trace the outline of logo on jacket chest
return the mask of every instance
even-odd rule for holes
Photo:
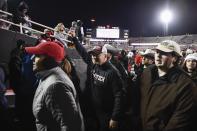
[[[95,73],[93,73],[93,75],[94,79],[100,81],[100,82],[104,82],[105,81],[105,77],[97,74]]]

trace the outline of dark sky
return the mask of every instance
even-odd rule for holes
[[[46,25],[53,27],[59,22],[63,22],[66,27],[70,27],[70,23],[74,20],[80,19],[84,22],[84,26],[88,27],[92,26],[90,19],[95,18],[96,19],[95,26],[97,25],[106,26],[104,25],[118,26],[122,28],[130,30],[130,36],[161,36],[163,33],[163,27],[159,19],[159,12],[166,7],[170,8],[174,13],[173,21],[169,24],[169,34],[174,35],[180,35],[188,33],[194,34],[193,33],[197,34],[197,0],[25,0],[30,7],[29,14],[32,19],[33,20]],[[16,7],[20,0],[7,0],[11,11],[15,7]]]

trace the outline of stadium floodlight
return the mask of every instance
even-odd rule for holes
[[[96,20],[95,18],[92,18],[90,19],[92,28],[95,28]]]
[[[96,21],[93,17],[91,20],[91,22],[95,22]]]
[[[166,9],[167,10],[162,11],[160,17],[162,22],[166,24],[167,23],[171,22],[172,18],[172,12],[171,11]]]
[[[160,15],[160,19],[161,21],[164,25],[164,35],[168,35],[168,25],[172,20],[172,12],[170,10],[166,9],[167,10],[162,11]]]

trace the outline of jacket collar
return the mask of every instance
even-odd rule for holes
[[[36,77],[41,80],[43,80],[53,73],[58,71],[60,67],[55,67],[53,68],[52,68],[48,70],[41,71],[36,73]]]
[[[111,64],[109,61],[107,61],[101,65],[96,65],[99,67],[103,69],[108,69]]]
[[[161,77],[159,77],[158,72],[158,70],[156,66],[154,66],[156,67],[151,70],[152,78],[152,84],[155,85],[159,85],[169,83],[174,83],[178,80],[179,76],[183,71],[178,67],[172,67],[172,68],[168,70],[167,74]]]

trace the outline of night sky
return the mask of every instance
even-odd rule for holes
[[[130,36],[161,36],[163,33],[163,28],[162,24],[159,19],[159,14],[161,10],[167,7],[173,11],[174,13],[173,21],[169,25],[169,35],[180,35],[188,33],[193,34],[197,34],[197,0],[24,0],[29,6],[29,14],[32,20],[49,26],[54,28],[57,23],[62,22],[64,23],[66,27],[70,27],[70,23],[75,20],[81,19],[84,23],[84,28],[101,25],[102,26],[108,25],[113,26],[118,26],[121,28],[130,30]],[[9,12],[13,11],[15,7],[19,4],[20,0],[8,0],[9,8]],[[90,20],[95,17],[96,22],[93,24]]]

